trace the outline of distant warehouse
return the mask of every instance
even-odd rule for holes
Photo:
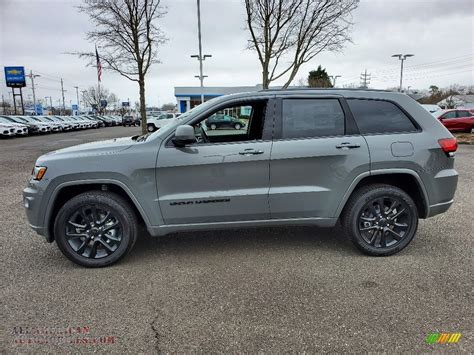
[[[201,103],[201,87],[175,87],[175,95],[177,102],[177,106],[180,113],[185,112]],[[254,86],[246,86],[224,87],[203,87],[204,95],[204,101],[207,101],[213,98],[229,94],[239,93],[246,92],[257,91],[262,89],[262,85],[258,85]]]

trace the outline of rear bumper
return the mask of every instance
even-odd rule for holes
[[[458,178],[458,172],[454,169],[445,169],[438,172],[431,181],[431,185],[428,191],[428,198],[430,202],[427,213],[427,217],[431,217],[447,211],[452,204],[457,186]]]
[[[428,214],[427,216],[428,218],[445,212],[450,208],[453,203],[453,200],[450,200],[450,201],[437,204],[433,205],[430,205],[428,209]]]

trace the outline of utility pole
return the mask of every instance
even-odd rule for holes
[[[75,90],[76,88],[77,103],[77,108],[78,112],[80,111],[79,102],[79,97],[78,86],[74,86]]]
[[[87,96],[85,95],[87,92],[87,90],[83,90],[81,91],[82,95],[82,100],[84,108],[85,109],[88,103],[87,104],[85,97]]]
[[[62,99],[63,115],[65,112],[65,103],[64,92],[68,90],[64,90],[63,85],[63,80],[61,77],[61,85]]]
[[[209,58],[213,56],[211,55],[202,55],[201,29],[200,8],[200,0],[197,0],[197,6],[198,28],[198,34],[199,54],[197,55],[191,55],[191,58],[196,58],[199,60],[200,66],[200,72],[199,76],[194,77],[199,78],[200,82],[201,90],[201,103],[205,102],[204,101],[204,87],[203,82],[205,77],[208,77],[204,75],[203,74],[203,61],[207,58]]]
[[[36,102],[35,89],[34,78],[38,77],[41,75],[34,74],[33,75],[32,70],[30,70],[30,74],[28,76],[31,80],[32,87],[33,99],[33,108],[36,115],[37,113],[36,106]]]
[[[336,79],[342,76],[340,75],[333,75],[335,76],[330,75],[329,78],[333,80],[333,83],[332,84],[334,88],[336,85]]]
[[[399,92],[402,92],[402,88],[403,72],[404,61],[409,57],[413,57],[415,55],[413,54],[395,54],[391,56],[393,57],[397,57],[401,62],[400,81]]]
[[[360,85],[361,88],[368,88],[369,83],[370,85],[371,74],[369,73],[368,75],[367,70],[366,68],[364,72],[365,73],[361,73],[360,80],[361,80]]]

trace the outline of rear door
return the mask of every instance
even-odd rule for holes
[[[276,104],[275,134],[270,163],[270,176],[271,184],[269,194],[271,217],[275,219],[320,217],[325,219],[334,217],[339,204],[351,184],[358,175],[369,171],[369,155],[367,145],[363,137],[358,134],[357,129],[344,101],[341,97],[330,96],[324,97],[291,97],[279,97]]]
[[[458,110],[457,113],[458,126],[460,130],[468,132],[474,127],[474,119],[473,115],[470,111],[464,110]]]

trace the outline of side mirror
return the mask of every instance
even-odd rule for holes
[[[196,143],[197,139],[194,133],[194,129],[192,126],[188,125],[180,125],[182,126],[178,126],[175,132],[175,136],[172,141],[175,146],[180,147],[184,147],[187,145],[191,144]]]

